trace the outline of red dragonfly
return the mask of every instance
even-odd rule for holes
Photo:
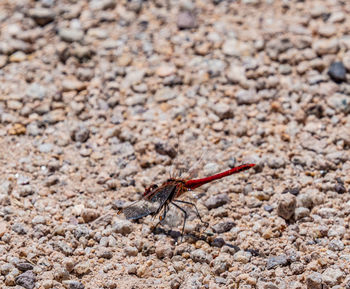
[[[160,186],[153,184],[145,189],[142,200],[135,202],[119,211],[118,214],[123,213],[127,219],[138,219],[150,215],[155,216],[163,210],[163,214],[159,217],[159,221],[154,228],[155,229],[163,219],[164,220],[169,209],[169,205],[172,205],[183,212],[184,216],[184,219],[181,236],[183,236],[185,226],[188,214],[179,204],[185,204],[193,206],[200,221],[208,226],[209,224],[203,221],[195,204],[193,203],[177,199],[186,192],[197,188],[205,184],[248,169],[255,166],[255,164],[244,164],[228,170],[208,177],[197,179],[192,179],[170,178]]]

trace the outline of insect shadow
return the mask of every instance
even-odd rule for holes
[[[177,241],[183,237],[187,239],[189,243],[194,243],[198,241],[203,241],[210,245],[210,246],[215,247],[222,248],[220,247],[226,246],[237,251],[241,250],[238,246],[227,242],[222,238],[218,237],[215,237],[213,233],[209,232],[200,233],[200,232],[191,233],[187,233],[183,235],[180,231],[176,230],[169,229],[165,229],[162,227],[157,227],[153,229],[153,234],[158,235],[165,235],[172,238],[175,242],[178,245]]]

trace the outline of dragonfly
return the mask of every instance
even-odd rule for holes
[[[195,208],[196,214],[200,221],[208,227],[208,223],[203,221],[195,204],[194,203],[177,199],[187,192],[211,182],[249,169],[255,166],[255,164],[243,164],[238,166],[217,174],[208,177],[197,179],[169,178],[164,183],[159,186],[157,184],[153,184],[146,188],[144,192],[141,200],[135,202],[130,205],[125,207],[118,212],[119,215],[122,211],[127,219],[134,220],[140,219],[149,215],[155,216],[163,212],[159,217],[159,222],[154,226],[153,230],[159,225],[161,221],[165,219],[170,205],[171,205],[182,212],[184,216],[181,237],[181,241],[184,234],[185,225],[188,217],[188,212],[180,205],[182,204],[189,205]]]

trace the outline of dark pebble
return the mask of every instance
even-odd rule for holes
[[[337,183],[335,186],[335,191],[339,194],[344,194],[346,191],[346,189],[344,185],[340,183]]]
[[[22,286],[23,287],[27,289],[33,289],[35,286],[36,276],[33,271],[26,271],[26,272],[20,275],[15,278],[16,285]]]
[[[336,177],[336,179],[337,183],[344,184],[344,182],[340,177]]]
[[[312,105],[307,108],[306,113],[308,115],[314,115],[319,118],[323,117],[324,115],[324,108],[323,106],[319,104],[314,104],[316,105]]]
[[[157,143],[156,142],[155,147],[156,152],[162,155],[167,155],[171,158],[175,158],[177,154],[177,152],[173,147],[168,144],[164,143]]]
[[[296,188],[298,187],[294,188],[291,188],[289,192],[290,193],[293,195],[295,195],[295,196],[299,194],[300,190],[300,188]]]
[[[265,211],[269,212],[269,213],[273,211],[273,207],[269,205],[265,205],[264,208]]]
[[[19,270],[25,272],[23,271],[33,270],[33,265],[29,263],[17,263],[16,266]]]
[[[333,62],[330,67],[328,71],[329,76],[336,82],[338,83],[342,82],[346,80],[346,70],[342,62]]]
[[[220,248],[224,246],[225,244],[225,242],[223,238],[216,238],[211,242],[211,246]]]
[[[292,188],[288,188],[286,189],[281,193],[284,194],[289,193],[296,196],[299,194],[300,190],[300,188],[296,187]]]

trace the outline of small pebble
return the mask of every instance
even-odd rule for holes
[[[128,266],[127,265],[127,269],[126,267],[128,274],[132,275],[130,274],[135,274],[137,273],[138,265],[134,264],[132,264]]]
[[[11,192],[13,188],[12,183],[8,181],[5,181],[1,180],[0,183],[0,194],[3,195],[9,195]]]
[[[325,40],[319,40],[314,42],[313,44],[313,48],[318,55],[335,54],[338,52],[339,48],[339,44],[338,40],[334,38],[335,39]]]
[[[55,185],[59,183],[59,179],[58,177],[53,175],[53,176],[48,177],[46,181],[45,182],[45,186],[50,187]],[[51,169],[53,168],[51,165]]]
[[[333,251],[340,251],[344,250],[344,245],[342,241],[340,240],[334,240],[330,241],[330,242],[328,246],[329,249]]]
[[[247,263],[249,262],[252,256],[251,252],[243,251],[239,250],[241,251],[236,252],[233,257],[235,261],[246,264]]]
[[[264,208],[264,210],[270,213],[272,212],[274,208],[273,207],[269,205],[265,205]]]
[[[277,210],[277,214],[281,217],[287,220],[288,220],[294,215],[296,206],[296,199],[294,195],[288,193],[288,194],[281,195],[281,197],[278,203]]]
[[[137,256],[138,254],[138,249],[135,247],[131,246],[127,246],[124,250],[124,251],[127,257],[128,256]]]
[[[232,229],[235,225],[235,223],[233,222],[227,221],[229,222],[222,222],[214,225],[212,228],[214,231],[215,232],[219,234],[226,232],[227,232]]]
[[[129,221],[128,220],[116,219],[114,223],[113,225],[112,223],[112,229],[115,233],[119,233],[124,235],[128,235],[132,230],[132,223]]]
[[[301,207],[299,207],[295,209],[295,219],[298,220],[303,218],[309,216],[310,212],[311,211],[307,208]]]
[[[12,264],[8,263],[5,263],[0,266],[0,271],[2,275],[6,275],[10,273],[14,267]]]
[[[282,193],[289,193],[296,196],[299,194],[300,190],[300,189],[299,187],[295,187],[293,188],[289,188],[283,191]]]
[[[110,259],[113,257],[113,253],[110,251],[106,250],[102,250],[100,251],[99,251],[97,255],[99,258]]]
[[[336,27],[332,25],[328,24],[329,25],[322,25],[318,28],[318,32],[320,35],[320,36],[329,38],[335,35],[337,31],[336,32]]]
[[[238,105],[248,105],[256,103],[259,101],[259,97],[258,96],[254,91],[250,90],[240,90],[235,94],[236,100]]]
[[[229,267],[230,256],[226,253],[222,253],[212,261],[211,266],[212,264],[215,272],[215,274],[217,274],[218,275],[226,271]]]
[[[52,151],[53,149],[53,144],[49,143],[44,143],[46,144],[41,144],[38,146],[38,150],[42,153],[48,153]]]
[[[125,102],[126,105],[131,106],[140,105],[144,105],[146,103],[147,99],[146,95],[142,94],[135,94],[132,96],[127,98]]]
[[[345,14],[341,11],[335,11],[337,12],[333,12],[329,19],[329,22],[332,23],[338,23],[343,22],[345,18]]]
[[[155,151],[160,154],[163,155],[167,155],[172,158],[175,158],[177,154],[177,153],[176,149],[172,146],[171,146],[166,142],[157,142],[155,145]]]
[[[53,10],[45,8],[35,8],[29,10],[29,14],[34,20],[38,25],[43,26],[51,22],[55,19],[55,14]]]
[[[159,259],[167,258],[171,258],[173,254],[173,248],[171,246],[162,244],[157,244],[156,247],[155,251],[156,255]]]
[[[36,225],[39,224],[46,224],[46,218],[44,216],[40,216],[38,215],[36,216],[31,220],[32,224]]]
[[[29,263],[17,263],[16,266],[19,270],[25,272],[23,271],[33,270],[33,265]]]
[[[179,29],[191,29],[197,27],[197,23],[195,15],[192,12],[188,11],[182,11],[184,12],[180,12],[177,19],[177,25]]]
[[[226,243],[224,239],[222,238],[216,238],[211,242],[211,246],[220,248],[224,246]]]
[[[26,54],[25,53],[21,51],[18,51],[14,53],[9,57],[9,61],[12,62],[22,62],[26,60],[27,58]]]
[[[17,178],[17,184],[20,185],[28,185],[30,182],[30,178],[26,176],[20,175]]]
[[[344,185],[345,184],[338,183],[335,185],[335,189],[334,187],[335,191],[339,194],[343,194],[346,193],[346,189]]]
[[[59,30],[59,35],[62,40],[68,42],[77,42],[82,41],[84,37],[84,33],[83,31],[79,29],[63,28]]]
[[[71,131],[71,137],[73,141],[82,142],[82,143],[87,141],[90,135],[90,130],[87,128],[83,126],[79,126]]]
[[[26,289],[33,289],[35,286],[36,278],[36,274],[35,276],[34,272],[29,270],[22,274],[16,277],[15,280],[16,284],[25,288]]]
[[[346,81],[346,70],[342,62],[333,62],[329,68],[328,73],[329,75],[332,79],[333,80],[338,83],[345,81]]]
[[[83,289],[85,288],[84,284],[79,281],[71,280],[63,280],[62,283],[63,284],[69,288],[70,289]]]
[[[76,239],[79,239],[80,237],[84,237],[88,235],[89,235],[90,231],[89,227],[85,225],[79,225],[74,228],[73,233]]]
[[[8,223],[5,221],[0,221],[0,238],[3,237],[6,232],[8,232]]]
[[[267,162],[268,166],[272,169],[276,169],[281,168],[285,166],[285,160],[281,157],[276,157],[272,158],[269,158]]]
[[[212,259],[211,255],[207,254],[204,250],[200,249],[198,249],[191,252],[191,259],[195,262],[203,263],[207,263],[209,264]]]
[[[74,260],[72,258],[66,257],[65,259],[64,257],[63,264],[64,266],[67,271],[69,272],[73,271],[75,264]]]
[[[176,98],[177,96],[177,92],[173,89],[167,87],[159,90],[158,90],[154,97],[157,102],[165,102]]]
[[[2,67],[6,66],[8,59],[6,55],[0,55],[0,68],[4,68]]]
[[[289,262],[288,261],[287,256],[283,254],[284,255],[282,255],[271,257],[268,258],[266,268],[268,270],[272,269],[278,266],[287,266]]]
[[[91,272],[91,265],[87,262],[82,262],[75,265],[74,270],[77,273],[75,274],[81,275],[85,275]]]
[[[220,194],[211,197],[205,201],[205,205],[209,210],[212,209],[220,207],[230,202],[230,199],[227,194]]]
[[[20,235],[24,235],[28,233],[28,231],[27,226],[26,228],[23,224],[19,223],[15,223],[14,225],[13,223],[12,230],[15,232]]]
[[[100,214],[97,210],[89,209],[85,209],[83,210],[81,215],[85,223],[89,223],[97,219],[100,215]]]
[[[165,65],[164,66],[160,66],[158,69],[157,67],[156,74],[161,77],[166,77],[171,75],[175,73],[176,72],[176,68],[173,66]]]
[[[85,83],[73,78],[66,78],[66,79],[62,81],[62,87],[63,91],[80,91],[86,88],[86,84]]]
[[[327,268],[322,274],[322,281],[328,285],[329,286],[334,286],[340,283],[343,278],[345,275],[340,269],[336,268]]]
[[[231,118],[233,117],[233,112],[231,108],[228,104],[220,102],[220,103],[215,104],[212,109],[213,109],[214,113],[220,118],[220,120]]]
[[[67,244],[66,242],[62,241],[58,242],[55,245],[59,250],[67,256],[68,256],[72,255],[73,251],[74,251],[72,247]]]

